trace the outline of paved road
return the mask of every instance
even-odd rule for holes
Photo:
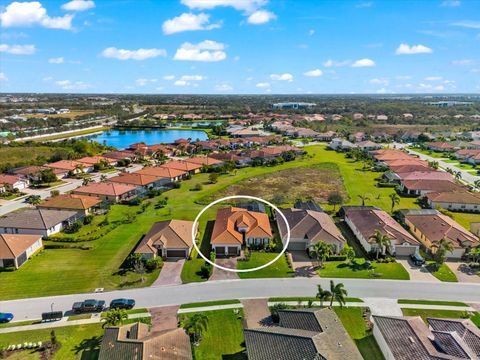
[[[292,296],[315,296],[317,284],[321,284],[325,287],[329,287],[329,279],[309,279],[305,278],[273,279],[261,279],[212,281],[201,283],[196,283],[114,291],[100,294],[81,294],[6,301],[0,302],[0,312],[13,312],[17,321],[28,319],[39,319],[41,312],[50,311],[52,303],[54,310],[68,311],[74,302],[90,298],[102,299],[108,302],[115,298],[134,298],[138,307],[156,307],[186,303],[230,299],[260,298]],[[349,296],[364,298],[385,298],[394,299],[403,298],[462,301],[469,302],[480,302],[480,284],[450,283],[436,283],[412,281],[403,281],[371,279],[335,279],[344,284]]]

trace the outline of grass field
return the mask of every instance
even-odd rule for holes
[[[456,276],[446,264],[442,264],[436,271],[436,266],[435,262],[428,262],[426,266],[426,267],[430,272],[431,274],[441,281],[446,282],[458,282],[458,280]]]
[[[399,263],[382,263],[372,262],[371,264],[373,269],[367,269],[364,265],[366,260],[362,258],[357,258],[355,264],[351,265],[343,261],[328,261],[324,263],[324,268],[317,270],[318,274],[322,277],[341,278],[361,278],[384,279],[409,280],[409,275],[405,268]]]
[[[303,301],[301,302],[315,301],[319,301],[318,298],[314,297],[273,297],[268,299],[269,302],[292,302],[297,301],[295,302]],[[364,301],[359,298],[348,297],[344,299],[347,302],[357,302],[364,303],[362,302]]]
[[[283,255],[274,263],[269,266],[259,270],[250,272],[242,272],[238,274],[241,279],[258,278],[271,278],[294,277],[294,271],[290,268],[288,264],[285,256]],[[251,252],[251,258],[247,261],[238,261],[237,265],[237,269],[249,269],[257,267],[265,264],[274,259],[279,253],[269,253]]]
[[[203,360],[216,360],[220,359],[239,360],[247,360],[243,354],[244,348],[244,342],[242,320],[241,318],[242,310],[237,316],[231,308],[227,310],[211,311],[203,313],[208,317],[208,326],[199,345],[200,346],[192,346],[194,355],[194,359]],[[187,317],[193,314],[188,314]]]
[[[65,139],[78,136],[87,135],[107,130],[110,128],[108,127],[96,127],[98,128],[90,129],[81,129],[77,131],[74,131],[67,133],[51,135],[46,134],[46,135],[38,138],[32,139],[32,141],[37,142],[42,142],[56,140]]]
[[[359,307],[334,307],[334,310],[348,333],[354,341],[362,355],[364,359],[373,360],[383,360],[384,358],[378,345],[372,333],[367,329],[365,321],[363,317],[363,309]]]
[[[61,344],[59,351],[55,353],[53,360],[73,359],[84,360],[94,360],[98,358],[99,347],[103,333],[102,324],[88,324],[90,325],[70,326],[54,328],[57,339]],[[40,330],[35,330],[10,333],[5,333],[0,336],[0,348],[5,347],[11,344],[15,344],[27,342],[37,342],[39,341],[46,342],[50,341],[50,333],[52,329],[44,329]],[[39,353],[33,352],[30,349],[19,353],[17,359],[34,360],[40,359]],[[10,357],[7,359],[15,359],[15,357]]]
[[[455,306],[463,307],[467,307],[468,305],[462,302],[450,301],[445,301],[425,300],[417,300],[411,299],[413,300],[407,299],[399,299],[397,304],[413,304],[434,305]]]
[[[227,300],[211,301],[203,302],[189,303],[183,304],[179,307],[182,309],[192,308],[205,307],[221,305],[240,304],[240,301],[235,299],[231,299],[233,300]]]
[[[16,147],[4,146],[0,147],[0,166],[9,164],[12,166],[16,164],[25,163],[29,163],[35,161],[43,163],[50,159],[53,154],[59,149],[53,146],[27,146],[21,146]]]

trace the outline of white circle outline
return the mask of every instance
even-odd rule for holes
[[[193,246],[197,252],[206,262],[215,267],[219,269],[236,273],[257,271],[267,267],[276,262],[285,252],[287,248],[290,241],[290,228],[287,220],[285,216],[278,207],[271,203],[261,198],[247,195],[232,195],[234,196],[229,196],[218,199],[212,202],[202,209],[196,217],[193,224],[191,233]],[[260,266],[254,268],[246,269],[233,269],[229,268],[216,264],[209,259],[201,252],[196,243],[195,238],[196,237],[195,230],[199,220],[203,213],[211,207],[216,204],[223,201],[233,199],[247,199],[259,201],[268,205],[273,208],[276,212],[280,214],[286,225],[287,231],[287,237],[286,242],[281,252],[273,259],[269,262]]]

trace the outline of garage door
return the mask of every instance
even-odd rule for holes
[[[395,248],[396,256],[408,256],[415,253],[417,249],[416,247],[410,246],[399,246]]]
[[[225,247],[221,246],[222,247],[216,247],[215,250],[216,254],[219,255],[225,255]]]
[[[306,250],[306,242],[290,242],[288,246],[288,250],[294,250],[292,251],[299,250]]]
[[[185,258],[186,256],[186,251],[184,250],[167,250],[167,257],[170,258],[174,257]]]
[[[228,247],[228,255],[237,255],[238,253],[238,248],[236,247]]]

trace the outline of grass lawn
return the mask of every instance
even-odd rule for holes
[[[99,348],[103,331],[101,324],[88,324],[90,325],[71,326],[54,328],[57,339],[61,344],[59,351],[55,353],[54,360],[73,359],[90,360],[94,360],[98,358]],[[11,344],[17,344],[27,342],[37,342],[39,341],[46,342],[50,341],[50,333],[53,329],[44,329],[40,330],[35,330],[10,333],[5,333],[0,336],[0,348],[5,347]],[[40,359],[39,353],[32,353],[32,351],[27,350],[20,353],[22,355],[17,359]]]
[[[302,302],[309,301],[320,301],[315,297],[273,297],[268,299],[269,302],[283,302],[302,301]],[[344,299],[347,301],[345,302],[358,302],[363,303],[363,300],[359,298],[348,297]]]
[[[234,299],[229,300],[210,301],[204,302],[190,303],[182,304],[179,309],[195,308],[200,307],[204,307],[220,305],[240,304],[240,301],[235,299]]]
[[[30,325],[42,323],[41,322],[40,320],[27,320],[25,321],[21,321],[5,323],[1,323],[0,325],[0,329],[3,328],[15,327],[20,326]]]
[[[71,321],[80,320],[90,319],[92,316],[92,314],[80,314],[78,315],[73,315],[68,317],[67,321]]]
[[[407,299],[399,299],[397,304],[417,304],[434,305],[455,306],[463,307],[467,307],[468,305],[462,302],[452,301],[445,301],[425,300],[417,300],[411,299],[413,300]]]
[[[451,212],[452,215],[454,220],[456,221],[461,225],[468,230],[470,230],[470,223],[475,222],[480,222],[480,214],[470,213]]]
[[[282,255],[276,262],[265,268],[256,271],[251,272],[237,273],[241,279],[258,278],[273,278],[292,277],[294,276],[294,272],[289,266],[286,259],[286,255]],[[249,269],[257,267],[265,264],[274,259],[279,253],[263,253],[252,251],[250,259],[246,261],[237,261],[237,269]]]
[[[409,280],[409,275],[405,268],[399,263],[383,263],[371,262],[373,270],[371,269],[367,269],[365,265],[365,259],[361,258],[357,258],[355,264],[351,265],[344,261],[328,261],[324,263],[324,268],[316,270],[321,277],[338,278],[361,278]]]
[[[242,319],[242,310],[238,315],[234,313],[233,309],[226,309],[228,310],[211,311],[203,313],[208,317],[208,325],[207,330],[202,334],[203,338],[198,346],[192,346],[194,355],[194,359],[201,360],[216,360],[220,359],[239,360],[247,360],[243,353],[244,349],[244,341]],[[192,316],[192,314],[184,315],[185,316]]]
[[[444,159],[448,158],[448,153],[436,152],[430,150],[418,148],[416,147],[409,147],[408,149],[419,153],[433,157],[433,158]]]
[[[383,360],[384,358],[378,345],[372,333],[367,328],[363,315],[363,308],[357,307],[334,307],[334,310],[348,333],[354,341],[362,355],[364,359],[373,360]]]
[[[425,322],[427,317],[440,318],[446,318],[459,319],[464,318],[467,312],[459,310],[448,310],[426,309],[419,309],[403,308],[402,312],[404,316],[421,316]],[[478,327],[479,326],[480,314],[477,312],[471,315],[472,321],[474,321]]]
[[[431,274],[441,281],[446,282],[458,282],[458,280],[456,276],[446,264],[442,264],[437,271],[435,262],[427,262],[426,268],[428,269]]]

